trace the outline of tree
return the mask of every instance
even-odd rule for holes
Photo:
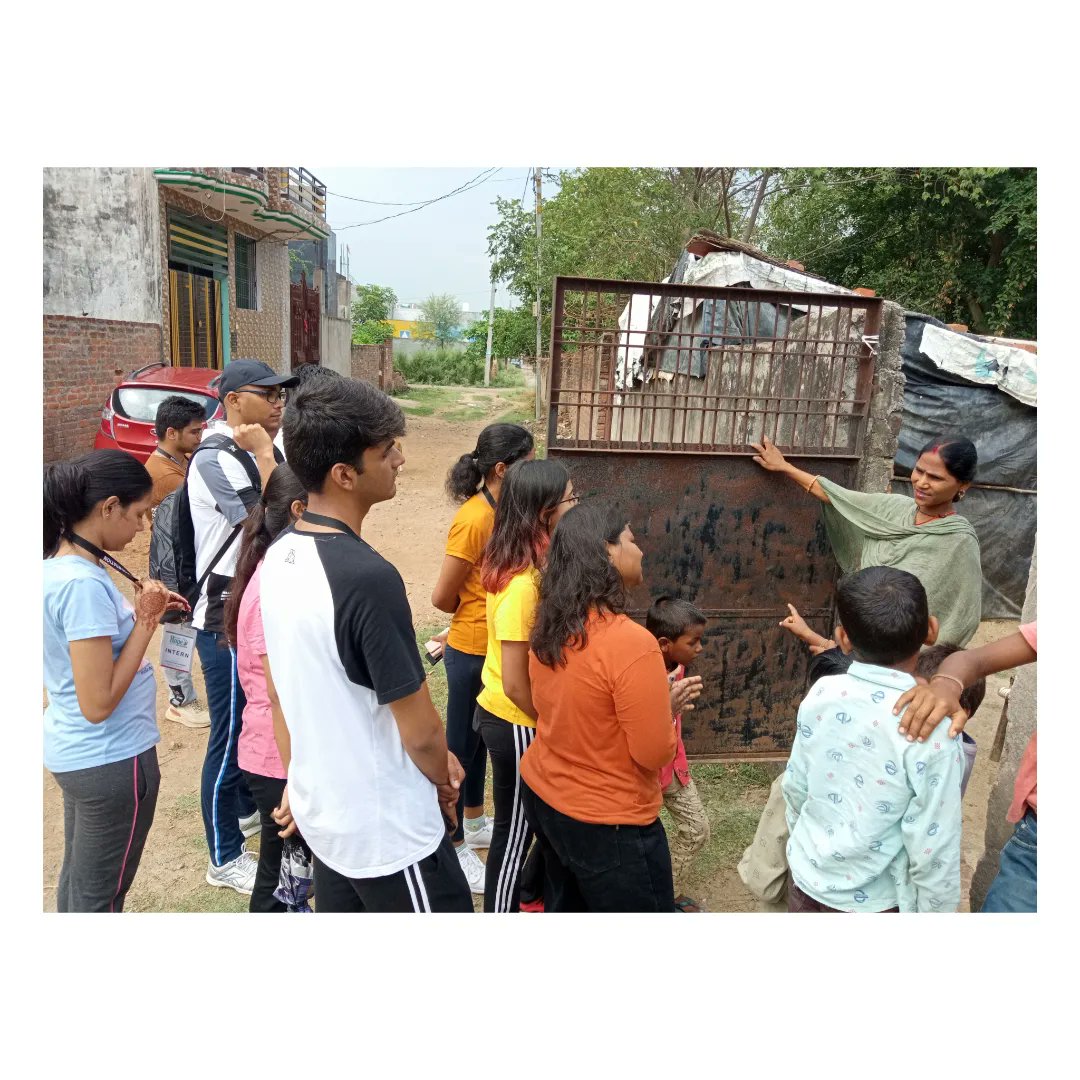
[[[853,168],[841,169],[785,170],[779,176],[780,189],[767,205],[762,226],[763,246],[773,257],[799,259],[808,270],[847,287],[865,286],[912,309],[948,322],[964,322],[975,332],[1024,337],[1036,336],[1036,234],[1037,212],[1036,170],[1032,168]]]
[[[705,228],[747,240],[754,236],[763,207],[780,185],[774,169],[723,168],[591,168],[560,173],[558,193],[544,204],[542,250],[539,277],[546,312],[550,302],[550,281],[555,274],[655,281],[667,276],[693,232]],[[494,278],[506,281],[511,293],[530,306],[535,298],[538,276],[533,209],[516,200],[496,200],[499,220],[489,228],[488,247]]]
[[[461,307],[457,299],[451,294],[432,294],[420,307],[419,331],[422,337],[434,338],[437,343],[441,345],[453,339],[461,322]]]
[[[356,296],[352,305],[352,340],[354,344],[379,344],[393,337],[394,331],[390,323],[397,300],[397,296],[392,288],[373,284],[356,286]]]
[[[521,356],[531,356],[535,350],[535,321],[530,308],[511,309],[495,308],[492,330],[492,357],[498,361]],[[470,328],[475,336],[467,348],[467,354],[482,361],[486,354],[488,312],[485,311],[480,319]]]

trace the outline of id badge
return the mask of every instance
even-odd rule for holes
[[[190,626],[186,625],[171,626],[165,625],[162,629],[160,663],[163,668],[186,674],[191,674],[197,632]]]

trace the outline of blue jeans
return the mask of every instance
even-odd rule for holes
[[[1033,913],[1037,911],[1037,815],[1029,809],[1022,820],[1016,825],[1013,835],[1003,847],[1000,856],[999,872],[993,881],[981,908],[981,912],[1028,912]]]
[[[218,867],[240,856],[243,842],[238,820],[255,814],[257,806],[240,772],[237,759],[237,744],[246,700],[237,675],[235,653],[228,645],[225,634],[198,630],[196,645],[204,676],[210,720],[209,739],[201,777],[201,808],[211,861]]]
[[[481,675],[486,656],[463,653],[447,645],[443,653],[448,689],[446,720],[447,747],[458,759],[466,774],[457,805],[458,826],[452,837],[453,844],[459,844],[463,839],[464,807],[483,807],[487,759],[486,746],[478,731],[473,728],[476,700],[482,689]]]

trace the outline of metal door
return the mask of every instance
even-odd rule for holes
[[[304,364],[318,364],[320,360],[320,306],[318,290],[309,288],[307,282],[306,273],[302,273],[300,283],[290,285],[290,340],[291,364],[294,368]]]
[[[800,467],[850,487],[862,450],[873,378],[873,355],[881,312],[881,300],[857,296],[559,278],[555,282],[548,452],[567,461],[579,491],[622,506],[645,554],[645,585],[634,591],[631,614],[640,620],[657,595],[675,595],[694,601],[710,618],[705,650],[696,667],[706,687],[696,709],[684,716],[684,739],[690,757],[709,760],[784,757],[789,749],[795,711],[805,688],[807,649],[778,626],[790,601],[821,634],[832,632],[835,567],[816,501],[754,464],[749,443],[767,433]]]

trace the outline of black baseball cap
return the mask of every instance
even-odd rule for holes
[[[299,385],[299,379],[294,375],[283,375],[276,372],[265,362],[254,359],[238,358],[228,363],[220,376],[215,379],[213,384],[218,394],[219,399],[223,400],[227,394],[245,386],[257,386],[261,387],[280,386],[287,388]]]

